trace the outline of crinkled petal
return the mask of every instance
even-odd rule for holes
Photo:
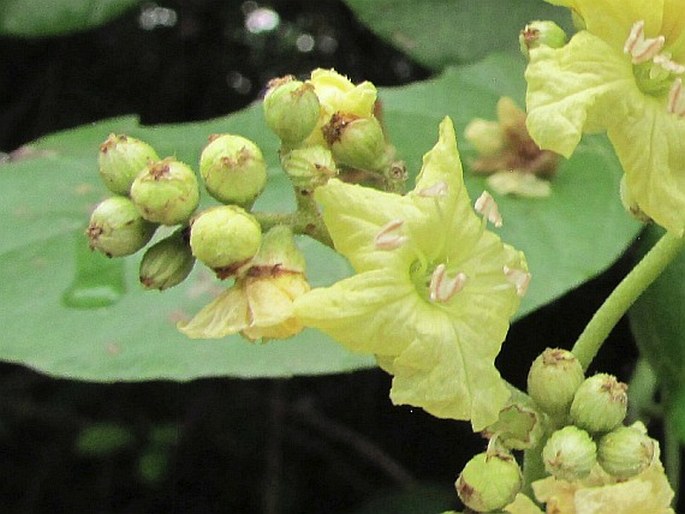
[[[250,320],[249,326],[244,329],[243,333],[251,339],[268,338],[276,338],[281,339],[289,337],[301,331],[303,327],[301,321],[295,316],[293,303],[294,299],[309,291],[309,286],[302,274],[298,273],[287,273],[276,277],[270,277],[248,278],[245,287],[245,291],[248,299]]]
[[[353,276],[338,282],[330,287],[314,289],[295,300],[295,311],[297,316],[305,325],[320,329],[352,351],[388,355],[397,355],[425,330],[430,311],[419,297],[410,281],[392,269],[378,269]]]
[[[392,266],[391,262],[401,261],[406,262],[414,255],[413,249],[406,245],[392,251],[376,248],[375,238],[387,224],[394,220],[400,220],[409,222],[398,229],[398,236],[407,235],[409,224],[426,228],[430,225],[430,219],[407,197],[380,191],[358,185],[344,183],[336,179],[332,179],[326,185],[316,189],[315,198],[322,204],[324,221],[333,240],[336,250],[346,256],[354,268],[358,272],[388,265]]]
[[[471,276],[464,288],[442,309],[434,308],[428,314],[431,331],[413,342],[391,365],[394,376],[391,397],[395,403],[417,405],[437,417],[470,420],[476,432],[497,420],[500,410],[511,396],[493,363],[509,328],[509,319],[520,303],[515,288],[506,278],[502,270],[504,265],[525,270],[525,263],[520,253],[502,243],[494,234],[486,233],[474,250],[471,261],[463,264],[467,276]]]
[[[608,134],[626,174],[627,186],[641,210],[663,227],[678,234],[682,234],[685,227],[685,119],[679,118],[667,112],[662,102],[650,97],[636,95],[631,101],[632,109],[623,123],[615,124],[608,130]]]
[[[241,287],[235,285],[220,294],[214,300],[204,307],[188,322],[179,322],[176,327],[189,338],[211,339],[220,338],[239,332],[248,326],[249,321],[247,297]]]
[[[550,477],[534,482],[532,486],[537,500],[546,503],[547,512],[562,514],[675,514],[670,505],[674,495],[658,457],[658,446],[652,464],[647,470],[632,478],[621,482],[605,473],[597,463],[588,477],[582,480],[571,482]]]
[[[608,125],[620,122],[628,109],[624,98],[638,92],[629,59],[600,39],[586,31],[582,31],[573,37],[569,43],[560,49],[541,47],[530,51],[531,58],[525,74],[528,85],[526,100],[528,109],[527,126],[530,135],[541,148],[557,152],[568,158],[579,142],[583,132],[592,132],[606,129]]]
[[[641,20],[645,21],[645,36],[649,38],[661,35],[662,17],[664,13],[664,0],[569,0],[549,2],[558,5],[564,5],[576,11],[584,20],[587,30],[600,36],[615,49],[622,51],[623,46],[634,23]]]
[[[370,82],[366,81],[355,85],[344,76],[332,70],[317,69],[311,72],[310,82],[314,85],[315,91],[322,107],[330,115],[339,111],[360,116],[370,116],[373,112],[377,94],[375,86]]]

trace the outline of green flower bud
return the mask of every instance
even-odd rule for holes
[[[159,160],[155,150],[147,144],[130,136],[110,134],[108,138],[101,144],[98,158],[100,175],[104,183],[112,192],[122,195],[128,195],[132,184],[135,178],[148,163]]]
[[[618,381],[614,376],[606,374],[598,374],[586,379],[579,387],[575,394],[570,410],[571,419],[574,424],[591,432],[608,432],[623,422],[627,409],[627,385]]]
[[[122,196],[115,196],[105,200],[98,205],[92,213],[86,233],[89,239],[89,245],[91,249],[100,251],[109,257],[118,257],[132,254],[144,247],[151,238],[156,228],[155,225],[143,219],[131,200]]]
[[[231,275],[252,258],[258,252],[261,242],[261,227],[254,217],[238,206],[231,206],[214,207],[203,212],[193,220],[191,227],[190,242],[193,255],[209,267],[215,270],[222,279]]]
[[[546,470],[556,478],[569,481],[580,479],[587,476],[596,462],[597,447],[591,437],[586,431],[571,425],[556,431],[549,437],[543,449],[542,456]]]
[[[187,165],[171,158],[167,158],[150,164],[136,177],[131,187],[131,198],[143,217],[148,220],[166,225],[174,225],[185,222],[189,219],[199,202],[199,187],[194,171]]]
[[[357,169],[372,171],[379,171],[389,166],[391,160],[388,152],[388,148],[381,125],[375,117],[360,117],[353,115],[347,115],[343,113],[335,113],[327,124],[322,128],[324,137],[332,152],[336,162]]]
[[[266,165],[262,153],[256,144],[249,140],[240,136],[227,134],[211,136],[209,143],[202,152],[200,160],[200,172],[207,190],[214,198],[223,203],[234,203],[248,208],[264,188],[266,181]]]
[[[281,78],[272,80],[269,84],[269,88],[265,96],[263,104],[265,119],[268,126],[281,140],[287,146],[296,146],[309,136],[315,128],[320,115],[320,104],[313,85],[295,80],[291,75]]]
[[[545,412],[554,418],[560,418],[568,413],[576,391],[585,378],[581,365],[575,356],[569,351],[557,348],[553,349],[547,347],[534,361],[530,369],[527,380],[528,393],[538,406]]]
[[[477,512],[490,512],[502,508],[512,502],[522,486],[522,477],[520,469],[514,457],[507,453],[495,452],[490,454],[482,453],[474,456],[466,465],[459,476],[455,484],[458,496],[467,507]]]
[[[656,448],[654,440],[647,435],[643,425],[637,423],[629,427],[621,426],[604,435],[600,440],[598,446],[598,461],[602,468],[608,473],[619,479],[628,479],[642,472],[650,466],[655,456]]]
[[[150,247],[145,253],[140,263],[139,278],[142,285],[147,289],[154,289],[163,290],[174,286],[182,282],[190,274],[195,262],[189,244],[189,229],[185,227],[178,230],[173,234]]]
[[[528,59],[530,50],[541,46],[545,46],[553,48],[560,48],[564,46],[568,39],[564,30],[555,23],[551,21],[533,21],[527,25],[520,33],[519,37],[520,49],[524,56]]]
[[[315,186],[323,184],[331,177],[335,176],[338,172],[335,161],[331,152],[329,149],[319,145],[315,145],[294,149],[281,155],[281,165],[292,181],[295,186],[302,187]]]

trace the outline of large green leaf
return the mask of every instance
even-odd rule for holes
[[[548,19],[555,21],[568,31],[572,30],[568,10],[552,6],[540,0],[344,0],[362,22],[383,39],[412,57],[421,64],[433,69],[441,69],[450,64],[473,62],[494,51],[511,50],[518,47],[518,34],[525,24],[533,20]]]
[[[175,331],[174,320],[194,313],[222,286],[198,265],[190,278],[179,287],[160,293],[143,292],[137,283],[137,257],[109,260],[87,251],[83,233],[90,208],[106,194],[96,171],[97,146],[111,132],[124,132],[152,143],[160,155],[175,154],[179,159],[195,164],[209,133],[235,131],[260,143],[270,165],[270,184],[256,206],[260,210],[290,210],[293,198],[277,165],[277,140],[265,130],[260,106],[256,105],[220,120],[171,126],[140,127],[134,118],[110,120],[43,138],[22,153],[24,157],[0,168],[0,214],[4,222],[0,227],[0,328],[0,359],[24,364],[55,375],[92,380],[188,379],[219,375],[247,377],[338,372],[373,365],[369,357],[350,354],[318,332],[308,330],[293,339],[261,345],[250,344],[236,336],[217,341],[190,341]],[[605,269],[619,256],[639,228],[623,211],[618,200],[619,166],[605,138],[591,138],[582,143],[575,157],[562,165],[550,198],[541,200],[497,198],[506,223],[501,232],[504,239],[526,252],[534,278],[519,315],[536,309]],[[460,133],[473,116],[493,117],[498,96],[507,93],[520,101],[523,95],[522,62],[503,54],[476,65],[450,70],[432,81],[381,91],[385,119],[391,138],[415,176],[422,156],[436,142],[438,121],[447,113],[452,116]],[[329,284],[350,272],[345,260],[308,238],[301,238],[313,285]],[[467,184],[473,198],[484,188],[483,179],[471,176],[467,168]],[[465,163],[474,156],[471,148],[462,143]]]
[[[40,0],[0,0],[0,35],[6,35],[28,37],[38,37],[59,35],[67,33],[86,30],[103,24],[115,18],[134,6],[139,4],[142,0],[51,0],[47,2]]]

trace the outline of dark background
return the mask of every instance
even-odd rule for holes
[[[337,376],[270,380],[203,379],[189,383],[91,384],[47,377],[18,366],[0,364],[0,510],[4,513],[265,513],[352,512],[386,491],[401,490],[430,495],[416,512],[434,512],[459,506],[451,485],[468,457],[485,448],[485,440],[471,433],[468,424],[435,419],[418,409],[391,406],[388,396],[390,378],[378,369]],[[338,1],[273,1],[268,5],[280,15],[280,25],[270,32],[252,33],[245,28],[246,14],[255,6],[249,2],[210,0],[181,0],[162,3],[169,11],[155,11],[150,3],[97,30],[63,37],[34,40],[0,38],[0,151],[8,152],[46,133],[121,114],[138,113],[145,124],[199,120],[225,115],[257,99],[268,79],[288,73],[305,76],[314,67],[334,67],[355,81],[370,80],[379,86],[401,84],[428,77],[430,73],[376,38]],[[524,388],[527,368],[534,356],[547,346],[570,346],[599,304],[630,266],[630,253],[604,275],[513,326],[497,363],[505,378]],[[626,323],[620,323],[592,369],[612,372],[627,381],[636,353]],[[120,443],[84,449],[80,433],[101,425],[118,428]],[[442,492],[430,493],[416,485],[436,483]],[[143,26],[157,15],[157,26]]]

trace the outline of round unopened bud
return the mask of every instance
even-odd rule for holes
[[[331,177],[335,176],[338,172],[336,164],[332,154],[329,149],[319,145],[315,145],[294,149],[281,155],[281,164],[283,168],[295,185],[303,187],[323,184]]]
[[[200,160],[200,172],[207,190],[214,198],[223,203],[234,203],[248,208],[265,187],[267,177],[266,166],[262,153],[257,145],[248,139],[235,135],[225,134],[212,136],[209,143],[202,152]]]
[[[134,179],[149,162],[160,160],[154,149],[146,143],[134,138],[124,135],[110,134],[108,138],[101,144],[98,158],[100,175],[104,183],[112,192],[122,195],[128,195]]]
[[[298,146],[315,128],[320,115],[320,104],[313,85],[296,80],[291,76],[281,78],[272,80],[269,84],[269,88],[264,98],[263,107],[267,125],[281,140],[287,146]]]
[[[468,123],[464,133],[465,137],[474,147],[480,156],[490,156],[499,152],[504,147],[504,137],[499,122],[491,121],[477,118]]]
[[[255,256],[261,244],[261,227],[254,217],[238,206],[229,205],[216,207],[206,210],[193,220],[191,227],[190,242],[193,255],[209,267],[226,277]]]
[[[554,48],[560,48],[564,46],[568,39],[564,30],[555,23],[551,21],[533,21],[527,25],[520,33],[519,37],[520,49],[524,56],[529,58],[529,50],[543,46]]]
[[[588,475],[596,462],[597,448],[595,443],[586,431],[571,425],[556,431],[549,437],[543,449],[542,456],[546,470],[556,478],[569,481],[580,479]]]
[[[166,225],[173,225],[185,222],[189,219],[199,202],[199,188],[196,176],[193,170],[185,164],[167,157],[166,159],[149,164],[136,178],[131,187],[131,198],[143,217],[148,220]]]
[[[599,441],[598,448],[598,461],[602,468],[608,473],[619,479],[627,479],[640,473],[649,467],[653,460],[656,450],[655,441],[636,425],[628,427],[621,426],[604,435]]]
[[[490,512],[502,508],[512,502],[522,486],[522,477],[520,468],[511,454],[499,452],[481,453],[474,456],[466,465],[459,476],[455,484],[458,496],[467,507],[477,512]]]
[[[565,416],[568,412],[576,391],[585,378],[582,367],[577,358],[569,351],[557,348],[547,348],[535,359],[528,374],[527,383],[528,392],[531,397],[542,410],[554,418]]]
[[[145,246],[154,233],[156,226],[142,218],[140,214],[130,199],[122,196],[115,196],[105,200],[98,205],[92,213],[86,233],[89,239],[90,248],[101,252],[110,257],[118,257],[132,254]]]
[[[361,117],[339,113],[335,113],[327,124],[322,128],[324,137],[332,152],[337,163],[357,169],[372,171],[379,171],[389,166],[390,162],[386,141],[381,125],[375,117]]]
[[[147,249],[141,261],[139,271],[139,280],[146,289],[154,289],[163,290],[179,284],[190,274],[195,261],[189,245],[189,235],[188,228],[186,227],[178,230],[170,236],[158,242]]]
[[[622,423],[627,411],[627,385],[617,380],[614,376],[607,374],[598,374],[586,379],[577,390],[570,408],[570,414],[572,422],[590,432],[608,432]]]

